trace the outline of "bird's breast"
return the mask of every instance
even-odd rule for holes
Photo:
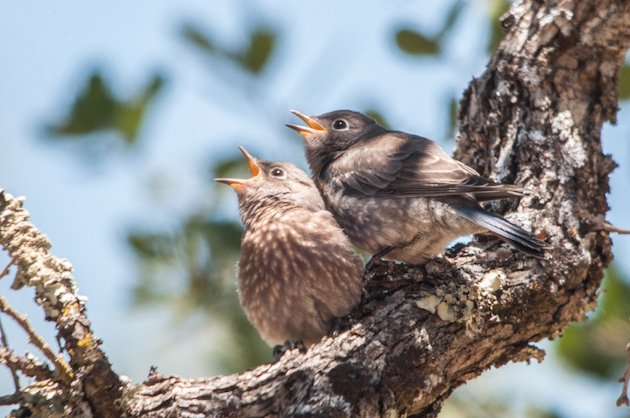
[[[328,320],[348,312],[360,299],[363,266],[361,260],[353,253],[351,245],[327,211],[312,213],[294,213],[278,217],[272,221],[248,229],[243,237],[239,264],[238,281],[240,301],[248,317],[266,341],[272,344],[280,344],[287,340],[301,339],[307,342],[316,340],[326,333]]]

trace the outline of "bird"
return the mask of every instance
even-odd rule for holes
[[[240,216],[245,229],[241,242],[241,251],[237,267],[237,278],[240,303],[248,318],[263,339],[271,346],[287,346],[293,343],[307,347],[317,342],[330,331],[333,320],[349,313],[360,301],[363,289],[363,261],[324,204],[322,197],[308,174],[291,163],[261,160],[251,156],[244,147],[239,147],[247,162],[251,175],[249,179],[216,178],[216,181],[231,186],[238,198]]]
[[[292,110],[307,126],[286,124],[304,138],[306,156],[315,184],[320,190],[327,206],[355,246],[373,256],[368,265],[368,269],[382,258],[413,264],[425,262],[442,252],[453,240],[466,235],[489,232],[521,251],[536,258],[544,258],[544,241],[498,215],[481,208],[480,201],[522,196],[529,192],[521,186],[498,183],[480,175],[477,171],[447,155],[439,145],[427,138],[399,131],[388,130],[366,115],[350,110],[337,110],[317,116],[311,116]]]

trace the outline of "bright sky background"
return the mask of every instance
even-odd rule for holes
[[[448,138],[446,105],[449,94],[459,98],[473,76],[479,76],[485,67],[486,2],[474,0],[451,35],[443,58],[409,60],[393,48],[394,29],[405,22],[431,33],[437,31],[451,2],[367,1],[193,1],[82,2],[65,0],[53,2],[25,0],[3,4],[0,22],[0,185],[13,195],[24,195],[34,223],[54,242],[53,253],[72,261],[81,293],[89,297],[89,316],[116,371],[141,382],[154,364],[163,375],[204,376],[213,370],[207,349],[217,342],[217,331],[201,325],[200,318],[180,323],[174,321],[170,309],[131,309],[129,297],[137,267],[125,244],[125,234],[132,225],[167,225],[179,215],[209,204],[201,191],[208,187],[207,165],[213,158],[236,153],[236,145],[241,143],[261,158],[293,161],[305,168],[300,142],[282,124],[294,121],[287,109],[295,108],[314,115],[338,108],[378,107],[394,127],[441,141],[450,152],[454,144]],[[42,138],[42,125],[62,117],[84,83],[87,71],[102,67],[119,94],[129,95],[157,68],[167,77],[169,83],[149,115],[138,151],[114,151],[107,160],[86,163],[69,144],[58,146]],[[466,386],[463,397],[473,403],[482,392],[511,397],[522,413],[531,398],[569,412],[575,417],[610,417],[621,412],[613,406],[620,387],[581,381],[559,367],[548,349],[548,360],[539,366],[509,365]],[[284,35],[258,93],[244,99],[231,84],[241,79],[222,76],[182,42],[178,32],[182,22],[198,22],[221,41],[237,42],[246,22],[263,21],[278,27]],[[630,227],[630,146],[630,106],[624,102],[618,115],[619,125],[604,130],[605,151],[612,154],[620,165],[611,179],[610,220],[620,227]],[[29,290],[9,292],[10,279],[0,281],[0,291],[17,308],[35,318],[42,318]],[[614,236],[616,260],[623,272],[630,272],[630,238]],[[166,181],[159,209],[148,185],[157,179]],[[6,319],[2,319],[17,347],[23,350],[20,333]],[[0,395],[13,390],[7,374],[0,370]],[[37,329],[50,338],[50,326],[37,321]],[[236,218],[235,206],[226,210],[226,217]],[[8,260],[1,254],[0,267]]]

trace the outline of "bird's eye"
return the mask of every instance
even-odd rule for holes
[[[336,130],[344,130],[348,129],[348,124],[345,120],[341,119],[338,119],[333,122],[333,128]]]
[[[279,168],[275,168],[271,170],[270,175],[274,177],[283,177],[285,173],[284,170],[283,170]]]

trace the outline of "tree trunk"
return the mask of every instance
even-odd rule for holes
[[[538,340],[557,336],[569,322],[584,320],[586,311],[593,310],[605,267],[611,260],[611,242],[603,226],[607,207],[608,176],[615,166],[611,158],[602,154],[600,136],[603,122],[615,120],[618,77],[630,39],[630,1],[525,0],[516,2],[501,21],[507,32],[483,75],[472,82],[461,102],[457,158],[499,181],[518,183],[536,192],[529,197],[492,203],[494,210],[544,238],[550,244],[545,261],[526,257],[492,239],[479,238],[419,267],[389,263],[368,273],[367,296],[350,318],[343,321],[342,330],[303,353],[290,350],[275,364],[264,365],[241,374],[200,379],[186,379],[152,374],[145,383],[134,387],[115,376],[95,340],[88,341],[89,351],[76,351],[85,340],[63,332],[57,317],[52,316],[67,347],[73,372],[72,385],[55,374],[53,393],[72,407],[74,415],[174,417],[335,416],[437,416],[443,402],[455,388],[490,368],[512,361],[542,360],[544,353],[530,344]],[[37,286],[28,268],[49,254],[43,250],[35,255],[23,250],[40,232],[8,227],[24,211],[7,193],[0,196],[0,242],[9,252],[19,269],[21,283],[34,286],[43,307],[53,296]],[[21,397],[22,411],[42,412],[42,405]],[[56,296],[49,306],[63,312],[64,302]],[[72,286],[63,290],[76,297]],[[20,237],[20,245],[7,245]],[[85,327],[81,320],[69,325]]]

